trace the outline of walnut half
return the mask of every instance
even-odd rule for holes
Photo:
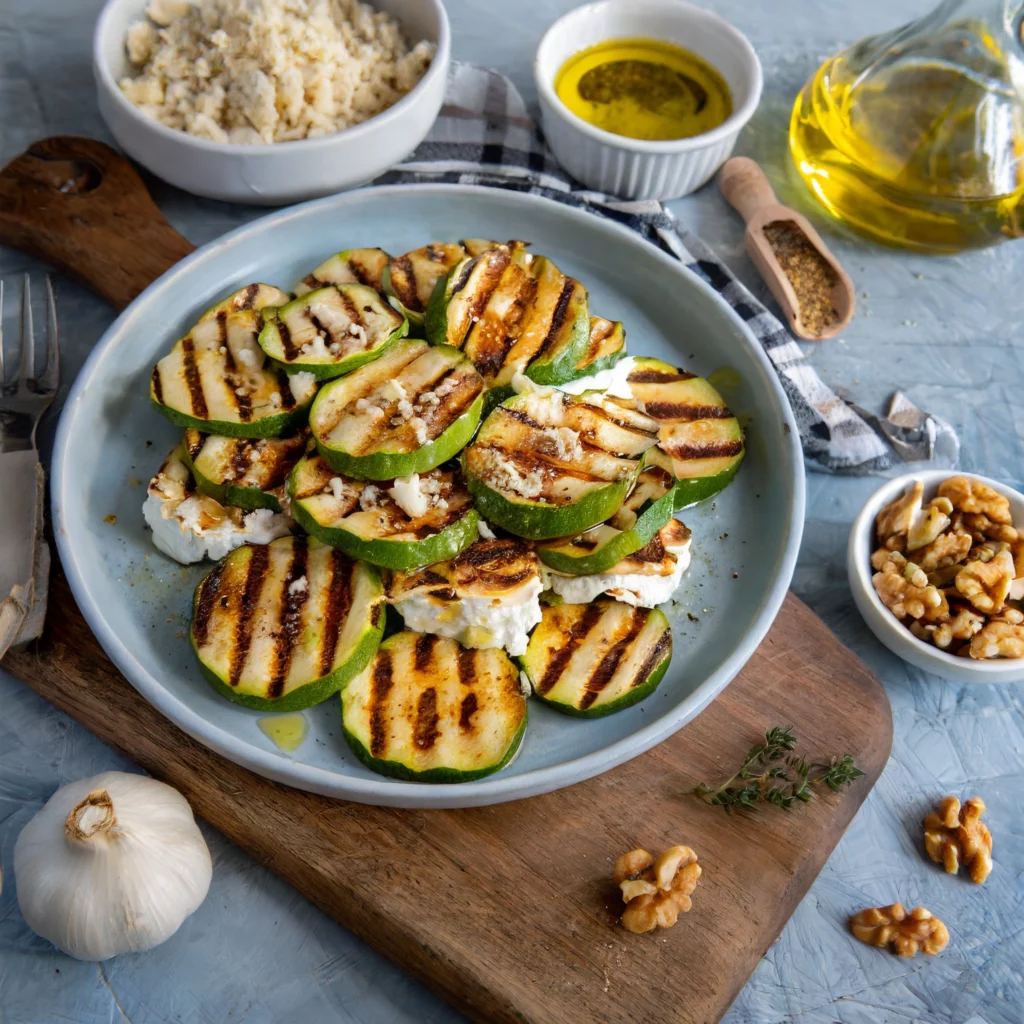
[[[636,849],[618,858],[615,864],[613,880],[620,888],[627,906],[620,921],[626,929],[637,934],[649,932],[659,927],[668,928],[675,924],[680,913],[688,912],[693,904],[690,897],[702,872],[695,852],[687,846],[676,846],[664,851],[655,860],[646,850]]]
[[[902,905],[898,903],[883,908],[868,908],[851,917],[850,925],[852,933],[861,941],[879,947],[889,946],[902,957],[911,957],[921,950],[927,955],[934,955],[942,951],[948,943],[949,935],[946,925],[923,907],[917,907],[908,914]]]
[[[976,797],[969,799],[962,805],[955,796],[949,795],[942,800],[937,811],[930,812],[924,820],[924,842],[926,851],[932,860],[943,865],[947,873],[956,874],[962,864],[966,866],[973,881],[982,885],[992,870],[992,839],[990,831],[980,818],[985,809],[983,799]]]

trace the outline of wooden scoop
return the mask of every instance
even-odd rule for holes
[[[745,249],[781,308],[794,334],[805,340],[818,341],[834,337],[848,326],[855,311],[855,293],[851,280],[805,216],[780,204],[761,167],[754,161],[745,157],[735,157],[726,162],[719,175],[719,187],[724,197],[743,217],[747,225],[745,236]],[[829,265],[834,273],[835,281],[828,294],[837,318],[817,331],[803,319],[798,293],[765,234],[765,227],[779,223],[787,225],[805,238],[823,261]]]

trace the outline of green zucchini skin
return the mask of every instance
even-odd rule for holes
[[[312,373],[317,380],[326,380],[345,374],[379,357],[396,341],[408,333],[408,321],[368,286],[354,283],[330,284],[310,291],[280,307],[270,307],[264,311],[264,325],[257,340],[268,357],[287,371]],[[333,330],[327,321],[322,324],[326,339],[319,341],[320,326],[327,312],[334,320]],[[317,343],[322,346],[321,354],[303,352],[303,347]],[[354,338],[349,328],[356,328],[362,332],[362,339]],[[326,347],[330,344],[340,346],[342,351],[334,354]]]
[[[390,255],[378,248],[358,248],[341,251],[330,257],[308,274],[294,288],[296,296],[329,284],[359,283],[370,287],[379,293],[383,292],[382,276],[391,259]]]
[[[268,508],[278,512],[283,511],[279,499],[273,492],[284,485],[288,475],[305,450],[308,439],[303,433],[287,439],[274,438],[263,440],[229,438],[187,429],[183,441],[184,461],[191,471],[198,490],[225,505],[235,506],[249,511],[261,508]],[[255,470],[264,472],[263,485],[238,483]],[[261,451],[271,460],[268,466],[262,458],[254,464],[247,454],[252,451]],[[227,466],[217,466],[217,460],[228,462]],[[235,468],[241,464],[245,471],[239,474]],[[266,448],[257,448],[262,443]]]
[[[423,327],[426,309],[437,281],[445,277],[452,268],[466,256],[466,251],[462,243],[445,243],[435,242],[392,259],[382,275],[383,288],[395,308],[404,315],[412,326]]]
[[[468,492],[454,484],[449,500],[450,508],[431,517],[440,519],[440,529],[420,539],[399,539],[404,532],[421,533],[424,519],[412,520],[389,498],[384,498],[380,517],[400,535],[394,539],[387,536],[371,539],[359,535],[349,517],[354,513],[359,516],[359,494],[365,485],[363,481],[344,480],[345,494],[340,502],[324,494],[324,487],[335,474],[318,455],[307,456],[293,468],[288,481],[288,492],[292,499],[291,511],[294,518],[307,533],[357,559],[385,568],[402,572],[414,570],[453,558],[475,541],[478,535],[479,513],[470,505]],[[455,495],[460,492],[466,499],[456,501]]]
[[[629,511],[637,513],[633,527],[622,529],[611,523],[597,529],[606,535],[596,547],[583,543],[591,538],[579,537],[538,545],[536,552],[541,561],[558,572],[575,575],[605,574],[627,556],[643,548],[672,517],[676,504],[675,481],[670,478],[661,481],[664,472],[656,469],[646,469],[640,474],[634,494],[640,490],[640,484],[649,476],[658,480],[655,486],[662,496]],[[632,493],[623,504],[623,509],[629,509]]]
[[[363,563],[356,563],[306,537],[285,537],[266,545],[241,547],[232,552],[200,582],[195,591],[190,639],[204,677],[219,694],[250,709],[279,712],[302,710],[321,702],[340,690],[370,662],[380,644],[384,623],[383,585],[376,570]],[[268,616],[277,618],[274,636],[283,636],[284,669],[267,667],[265,648],[256,652],[253,636],[259,637],[260,621],[268,630],[272,627]],[[292,678],[296,658],[315,656],[330,670],[303,683]],[[299,565],[307,582],[302,592],[292,593],[289,574]],[[312,599],[318,611],[307,613],[304,606]],[[335,629],[330,636],[316,630]],[[253,656],[262,658],[258,665],[252,664]]]
[[[403,630],[384,641],[370,663],[341,694],[343,733],[355,756],[373,772],[407,781],[434,783],[459,783],[481,778],[503,769],[520,750],[528,720],[527,702],[520,689],[518,667],[502,650],[469,650],[450,639]]]
[[[294,382],[279,368],[266,365],[266,357],[256,342],[263,325],[263,310],[269,302],[288,301],[287,294],[268,285],[252,284],[207,310],[187,335],[177,341],[170,352],[157,363],[150,378],[149,397],[159,412],[177,426],[226,436],[256,438],[277,436],[295,429],[307,420],[314,390],[292,392]],[[258,309],[254,303],[265,303]]]
[[[467,359],[454,349],[428,346],[425,342],[404,339],[394,344],[388,354],[349,374],[328,383],[319,391],[310,414],[311,429],[320,455],[339,474],[360,479],[389,480],[427,472],[454,457],[473,437],[482,415],[484,383]],[[419,418],[426,425],[422,417],[429,416],[435,436],[424,442],[414,435],[412,420]],[[396,424],[394,413],[405,401],[414,416]],[[451,389],[441,399],[431,390],[440,381]],[[364,421],[372,405],[382,411],[372,424]],[[369,404],[360,412],[356,409],[356,402],[364,400]],[[414,382],[426,375],[431,380],[422,386]],[[340,430],[350,438],[345,442],[334,435]],[[388,396],[394,394],[406,395],[401,401]],[[431,395],[439,401],[431,405],[428,399]]]
[[[716,389],[706,380],[653,358],[637,357],[627,379],[631,390],[650,416],[659,422],[659,448],[671,458],[673,472],[679,481],[676,490],[676,512],[717,494],[733,479],[745,454],[745,444],[742,428]]]
[[[641,470],[644,453],[655,445],[657,424],[645,415],[587,396],[572,396],[546,389],[514,396],[491,412],[473,443],[463,452],[462,462],[469,489],[483,518],[520,537],[535,540],[575,536],[605,521],[620,508]],[[579,437],[586,437],[586,448],[581,447]]]
[[[612,368],[626,356],[626,334],[624,326],[621,321],[611,321],[591,314],[587,349],[582,359],[577,363],[573,379],[587,377]]]
[[[667,618],[660,609],[638,609],[607,599],[599,599],[587,605],[550,605],[543,608],[544,618],[532,635],[527,653],[518,660],[532,684],[534,697],[566,715],[584,718],[604,717],[638,703],[654,692],[667,670],[672,654],[672,632]],[[572,666],[579,672],[578,678],[566,678]]]

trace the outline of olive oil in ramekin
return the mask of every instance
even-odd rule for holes
[[[638,140],[663,141],[687,138],[708,132],[725,122],[732,113],[732,99],[726,82],[715,69],[695,54],[673,44],[645,38],[609,39],[571,56],[562,67],[555,78],[555,92],[570,111],[601,130]]]

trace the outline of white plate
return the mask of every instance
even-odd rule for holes
[[[798,550],[804,510],[803,464],[795,422],[770,363],[740,318],[698,277],[621,225],[529,194],[464,186],[425,185],[370,188],[295,207],[258,220],[196,251],[145,291],[114,323],[97,346],[73,386],[59,426],[52,476],[53,517],[60,556],[79,606],[111,659],[147,700],[187,733],[230,759],[268,777],[310,791],[369,803],[412,807],[450,807],[492,804],[554,790],[606,771],[656,745],[691,719],[727,685],[762,641],[786,594]],[[588,286],[593,313],[625,321],[630,352],[660,357],[704,375],[727,366],[725,397],[748,426],[748,454],[734,482],[721,496],[681,515],[694,534],[694,560],[669,612],[674,634],[673,663],[656,693],[628,710],[597,720],[575,720],[532,702],[526,738],[519,759],[496,776],[460,785],[428,785],[395,781],[372,774],[355,760],[342,738],[336,698],[306,712],[310,736],[293,755],[278,750],[256,725],[261,715],[221,699],[202,679],[186,636],[193,587],[209,566],[183,568],[154,550],[141,514],[146,482],[181,434],[151,407],[146,393],[152,365],[211,303],[250,282],[261,279],[287,288],[328,255],[343,248],[377,245],[397,254],[433,240],[465,237],[524,238]]]

